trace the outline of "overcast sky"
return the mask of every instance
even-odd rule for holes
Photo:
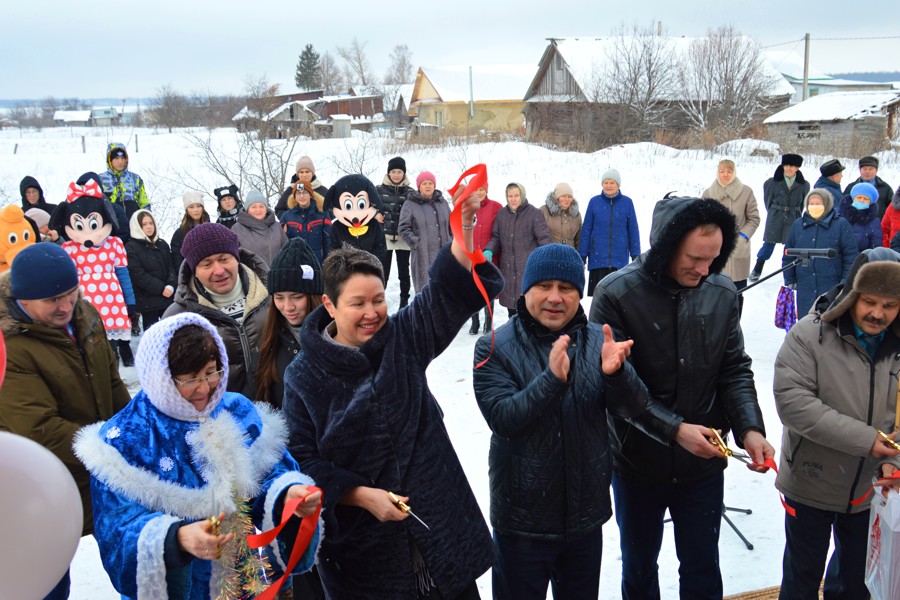
[[[287,2],[271,0],[169,0],[78,3],[70,0],[34,0],[5,3],[0,40],[0,98],[83,97],[151,97],[165,83],[182,92],[242,93],[246,77],[265,75],[272,83],[281,83],[283,92],[294,91],[293,76],[300,50],[310,42],[320,54],[349,44],[354,37],[365,43],[372,71],[380,76],[386,71],[393,46],[404,43],[411,49],[416,67],[498,63],[537,63],[549,38],[608,36],[621,23],[646,25],[661,20],[671,36],[699,36],[709,28],[729,23],[766,46],[800,39],[807,31],[812,35],[811,64],[823,72],[900,70],[900,39],[876,40],[878,36],[900,36],[900,10],[892,0],[870,0],[866,3],[752,0],[629,0],[613,3],[596,0],[517,1],[463,0],[457,2],[352,0]],[[779,47],[803,52],[803,42]],[[836,37],[856,40],[824,41]]]

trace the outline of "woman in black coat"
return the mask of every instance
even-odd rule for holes
[[[266,286],[272,298],[259,349],[259,361],[256,376],[256,401],[268,403],[281,410],[284,394],[284,373],[300,350],[300,329],[307,316],[322,303],[323,287],[320,264],[308,244],[301,238],[294,238],[289,241],[273,259],[268,275]],[[293,577],[292,586],[294,597],[309,600],[324,600],[325,596],[317,569],[314,565],[310,571]]]
[[[144,331],[159,320],[164,312],[170,306],[177,285],[176,274],[168,244],[159,237],[156,223],[151,211],[141,208],[133,214],[130,220],[130,239],[125,245],[128,258],[128,270],[132,281],[136,302],[135,310],[142,316]]]

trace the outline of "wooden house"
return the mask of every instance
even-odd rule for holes
[[[416,115],[416,122],[461,132],[476,130],[507,132],[521,131],[523,123],[524,94],[536,68],[532,65],[473,65],[475,66],[437,68],[421,67],[418,71],[409,101],[408,110]]]
[[[768,139],[779,144],[783,152],[812,153],[845,156],[864,156],[890,147],[890,140],[900,137],[900,90],[882,91],[835,92],[815,96],[770,116],[764,122],[768,131]]]

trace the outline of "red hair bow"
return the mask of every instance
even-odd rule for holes
[[[86,196],[98,198],[103,198],[104,196],[96,180],[92,179],[82,186],[74,182],[69,184],[66,199],[70,203],[81,197]]]

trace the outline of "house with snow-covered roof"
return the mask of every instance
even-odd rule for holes
[[[833,92],[812,97],[770,116],[764,121],[770,140],[779,143],[783,152],[816,152],[847,156],[863,156],[890,147],[890,140],[900,138],[900,90],[880,91]]]
[[[702,78],[698,76],[699,70],[689,58],[695,44],[704,38],[653,36],[611,36],[594,38],[551,39],[539,62],[537,71],[525,94],[526,138],[570,145],[576,144],[593,147],[628,141],[650,141],[660,134],[677,133],[700,127],[688,107],[703,107],[722,100],[713,92],[702,98],[698,92]],[[622,55],[641,51],[652,46],[658,53],[671,52],[671,62],[667,69],[659,68],[652,84],[645,79],[634,85],[638,96],[649,94],[650,98],[640,110],[626,104],[615,90],[626,84],[615,79],[621,75],[623,63]],[[754,123],[786,106],[794,90],[764,56],[760,59],[760,76],[769,88],[764,95],[755,99]],[[651,111],[653,115],[652,126],[644,127],[640,133],[628,132],[625,140],[616,128]],[[742,42],[756,43],[749,38],[741,38]]]
[[[91,110],[56,110],[53,117],[54,123],[59,126],[89,126],[91,122]]]
[[[437,68],[419,67],[409,101],[408,110],[416,115],[417,123],[461,131],[481,130],[507,132],[519,131],[523,122],[524,94],[536,70],[534,65],[488,65],[454,66]]]
[[[263,130],[265,134],[275,138],[284,138],[299,135],[307,135],[313,137],[330,137],[333,126],[333,115],[349,115],[354,129],[370,130],[373,123],[383,120],[383,98],[379,95],[361,95],[349,94],[326,96],[322,90],[313,91],[248,100],[248,104],[232,118],[239,130],[245,131],[250,129]],[[266,123],[266,127],[261,128],[260,123]]]
[[[893,84],[889,82],[874,82],[834,78],[810,65],[807,74],[807,89],[809,98],[832,92],[871,91],[888,91],[893,89]],[[790,98],[791,105],[803,101],[804,58],[792,50],[770,50],[765,52],[766,57],[781,74],[794,90],[794,95]]]

